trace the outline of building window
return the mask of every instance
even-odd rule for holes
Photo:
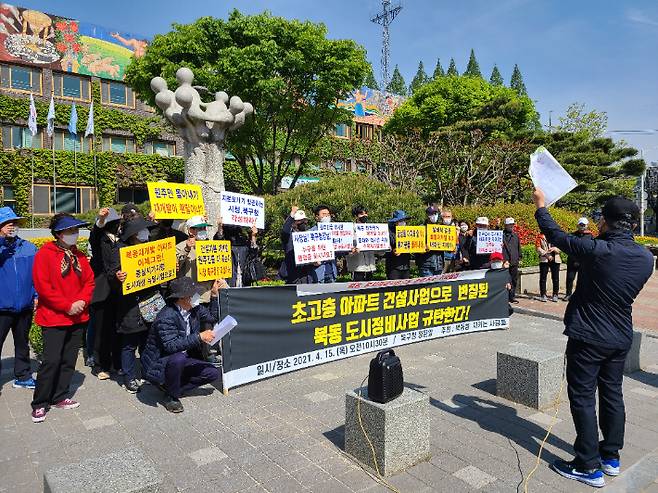
[[[4,149],[36,148],[43,148],[43,135],[40,129],[33,138],[32,134],[27,127],[17,126],[2,126],[2,140]]]
[[[127,203],[140,204],[149,200],[148,191],[146,188],[118,188],[118,203]]]
[[[81,135],[74,136],[67,131],[61,130],[55,130],[53,137],[54,150],[59,150],[74,151],[74,147],[76,152],[91,153],[92,144],[92,137],[85,138]]]
[[[349,138],[349,131],[350,129],[347,124],[337,124],[336,126],[335,135],[336,137],[345,138]]]
[[[29,68],[21,66],[0,64],[0,87],[4,89],[11,89],[19,91],[28,92],[38,95],[42,95],[42,83],[41,70],[36,68]]]
[[[117,153],[135,153],[135,143],[134,139],[125,137],[113,136],[103,136],[103,151],[109,151]]]
[[[368,124],[356,123],[356,134],[357,138],[364,140],[372,140],[374,134],[373,130],[373,126]]]
[[[65,212],[74,214],[79,213],[84,213],[97,207],[97,201],[95,188],[89,187],[78,187],[58,186],[56,190],[56,212]],[[35,214],[55,214],[54,186],[50,185],[40,185],[34,185],[33,194],[33,208]],[[76,208],[76,194],[77,196],[77,211]]]
[[[144,154],[157,154],[161,156],[168,157],[176,156],[175,143],[166,141],[154,141],[150,142],[146,142],[144,145]]]
[[[358,172],[363,174],[367,173],[368,169],[366,164],[362,162],[358,162],[357,165],[357,170]]]
[[[127,85],[120,82],[109,81],[101,81],[101,101],[106,104],[122,106],[133,108],[135,107],[135,100],[133,92]]]
[[[55,73],[53,73],[54,96],[82,101],[90,101],[90,79],[86,77],[82,77],[74,75]]]
[[[335,161],[334,164],[334,168],[336,172],[345,172],[347,168],[346,163],[345,163],[342,161]]]
[[[16,202],[13,187],[8,185],[3,185],[2,190],[3,206],[9,207],[13,210],[15,210]]]

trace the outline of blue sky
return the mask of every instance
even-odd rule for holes
[[[658,129],[658,1],[654,0],[495,0],[464,0],[460,2],[439,0],[405,0],[402,12],[391,27],[392,64],[398,64],[407,82],[411,80],[421,59],[431,74],[439,56],[445,69],[453,56],[461,73],[465,68],[470,50],[474,48],[483,73],[488,77],[495,62],[508,83],[514,63],[519,63],[529,94],[535,100],[545,125],[551,110],[555,122],[571,102],[584,102],[587,107],[608,112],[610,130],[629,129]],[[353,38],[365,47],[378,76],[381,45],[381,28],[368,20],[381,6],[381,0],[190,0],[183,2],[176,0],[115,0],[102,2],[89,0],[24,0],[15,4],[147,36],[168,31],[172,22],[188,23],[205,14],[224,18],[233,7],[248,13],[257,13],[267,9],[277,15],[326,23],[331,38]],[[658,161],[658,134],[651,136],[619,136],[642,150],[649,160]]]

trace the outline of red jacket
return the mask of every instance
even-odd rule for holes
[[[89,320],[88,306],[91,300],[94,287],[94,279],[93,272],[87,259],[84,254],[74,247],[72,249],[78,259],[82,272],[79,277],[73,270],[62,278],[61,269],[61,262],[64,256],[64,252],[56,246],[54,242],[48,242],[36,253],[33,269],[33,279],[35,288],[38,295],[38,304],[35,317],[35,321],[38,325],[47,327],[66,326],[83,323]],[[82,313],[75,316],[68,315],[67,313],[73,303],[79,300],[85,301],[86,305]]]

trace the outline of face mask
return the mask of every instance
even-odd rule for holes
[[[514,226],[512,225],[505,225],[505,231],[512,232],[514,228]]]
[[[583,231],[586,229],[586,226],[581,224],[578,225],[578,230]]]
[[[149,239],[149,233],[148,229],[143,229],[138,232],[136,236],[139,241],[142,242],[147,242]]]
[[[190,302],[191,306],[194,307],[199,306],[199,305],[201,301],[201,296],[197,293],[196,293],[191,297]]]
[[[429,216],[429,219],[431,223],[437,223],[438,219],[438,214],[434,214]]]
[[[66,234],[62,236],[62,240],[65,244],[69,246],[73,246],[76,245],[79,235],[79,233],[76,233],[72,234]]]
[[[19,230],[18,226],[16,226],[11,229],[10,229],[8,233],[6,233],[6,236],[10,238],[15,238],[18,234],[18,230]]]
[[[368,216],[362,216],[357,218],[357,222],[362,223],[367,223],[368,221]]]
[[[503,262],[492,262],[491,264],[491,268],[494,269],[502,269],[503,267]]]
[[[406,222],[404,221],[400,221],[402,222],[398,222],[397,225],[398,226],[406,226]]]
[[[331,222],[331,216],[325,216],[320,219],[320,222],[324,223],[328,223]]]
[[[297,225],[297,230],[302,232],[307,230],[308,228],[308,224],[306,223],[301,223]]]
[[[450,217],[447,217],[443,218],[443,224],[446,225],[450,225],[452,222],[452,218]]]
[[[196,235],[196,239],[202,241],[208,240],[208,234],[206,230],[199,230]]]
[[[460,227],[460,231],[464,232],[468,231],[468,227],[467,225],[463,225],[461,226]]]

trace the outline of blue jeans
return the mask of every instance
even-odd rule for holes
[[[124,378],[126,382],[136,379],[136,360],[135,351],[138,349],[141,355],[147,340],[148,330],[136,333],[128,334],[121,334],[122,341],[121,358],[122,369],[124,373]]]

